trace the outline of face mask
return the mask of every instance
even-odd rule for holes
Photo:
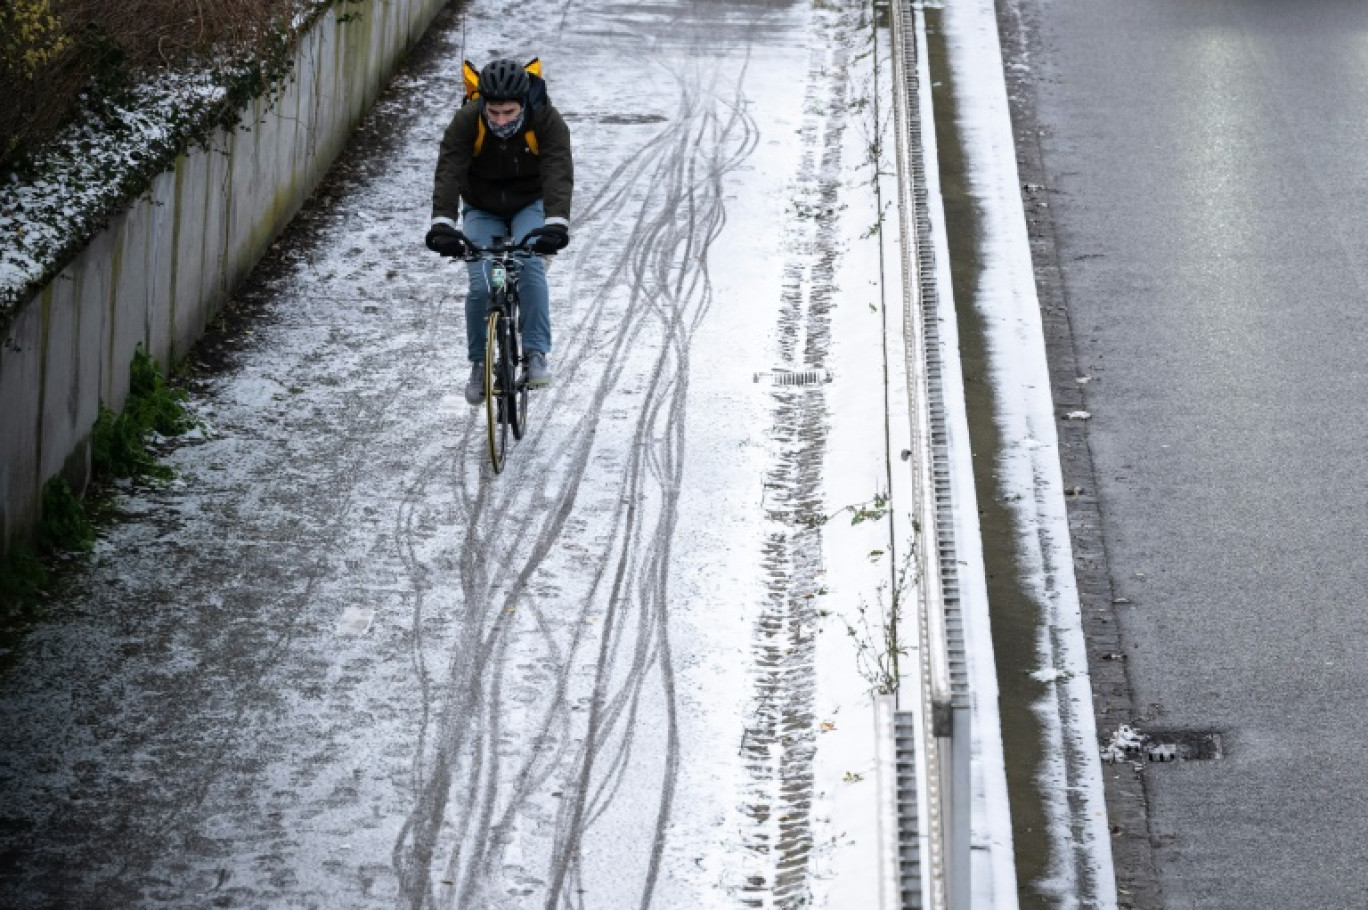
[[[489,122],[486,116],[486,122],[491,132],[498,138],[502,140],[509,138],[519,132],[524,121],[525,117],[526,107],[524,106],[516,118],[501,126],[497,126]]]

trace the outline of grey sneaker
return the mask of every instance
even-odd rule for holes
[[[552,380],[552,375],[547,364],[546,356],[543,352],[533,351],[528,353],[526,371],[526,378],[529,388],[541,388],[549,385]]]
[[[465,388],[465,398],[469,405],[476,406],[482,404],[485,398],[484,387],[484,374],[485,370],[483,360],[472,364],[471,373]]]

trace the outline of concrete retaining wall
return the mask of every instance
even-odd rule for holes
[[[148,194],[111,222],[57,278],[22,306],[0,347],[0,551],[37,524],[41,486],[59,472],[78,490],[83,489],[90,471],[90,434],[101,402],[118,411],[128,392],[130,362],[139,343],[164,366],[186,353],[233,289],[245,278],[273,238],[296,213],[390,77],[403,54],[418,40],[447,0],[354,0],[326,13],[299,43],[293,77],[278,97],[256,100],[235,131],[219,131],[209,146],[180,156],[172,170],[157,177]]]

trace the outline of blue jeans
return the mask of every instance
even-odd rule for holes
[[[523,260],[519,283],[522,333],[525,352],[548,353],[551,349],[551,332],[549,314],[549,294],[543,259],[536,256]],[[488,247],[495,236],[511,237],[520,241],[533,229],[544,225],[543,201],[537,200],[507,219],[489,212],[464,206],[462,232],[475,244]],[[469,286],[466,302],[468,357],[472,363],[483,361],[485,357],[488,306],[490,293],[489,264],[482,262],[467,263]]]

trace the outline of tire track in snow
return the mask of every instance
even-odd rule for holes
[[[745,812],[750,822],[742,836],[748,855],[741,891],[743,906],[758,908],[798,908],[811,903],[809,861],[813,845],[811,815],[817,724],[814,713],[816,600],[822,566],[821,520],[827,507],[822,498],[821,473],[828,429],[825,391],[821,385],[806,390],[779,386],[773,392],[773,450],[765,481],[766,516],[771,528],[763,545],[769,592],[756,626],[753,644],[752,720],[741,746],[750,775]],[[826,364],[836,258],[835,238],[825,231],[826,219],[834,212],[843,178],[841,146],[848,108],[852,6],[819,16],[817,25],[833,37],[812,50],[803,109],[808,112],[799,133],[804,147],[792,205],[798,217],[789,233],[792,252],[785,264],[778,337],[781,366],[794,370],[822,369]]]
[[[678,748],[668,627],[668,566],[683,460],[689,338],[712,300],[705,262],[694,266],[725,223],[721,180],[754,149],[757,135],[737,87],[724,99],[699,65],[673,73],[679,101],[670,125],[620,167],[604,190],[591,199],[577,234],[584,248],[625,246],[608,274],[589,283],[572,276],[573,292],[597,302],[626,292],[625,306],[598,307],[558,345],[565,365],[555,388],[536,398],[533,430],[512,455],[510,469],[497,481],[487,476],[479,435],[468,431],[459,493],[469,515],[460,571],[465,617],[439,696],[427,695],[423,709],[434,717],[431,754],[419,756],[414,777],[421,795],[394,849],[407,907],[524,905],[544,888],[546,906],[583,906],[586,881],[580,850],[587,833],[609,812],[632,770],[635,728],[642,712],[663,709],[667,730],[664,751],[652,773],[658,791],[654,830],[642,871],[640,907],[651,903],[670,810]],[[579,534],[595,523],[612,529],[589,561],[586,596],[567,642],[537,605],[533,589],[553,548],[578,524]],[[510,884],[502,869],[519,822],[539,825],[537,795],[555,783],[563,787],[543,877],[531,873]],[[519,677],[531,651],[545,665],[557,668],[532,721],[519,730],[503,718],[529,709],[504,693],[504,680]],[[610,516],[589,515],[579,499],[595,462],[621,476]],[[513,616],[530,612],[537,641],[517,644]],[[532,746],[508,758],[500,753],[500,735],[517,732]],[[544,416],[565,408],[584,412],[573,428],[552,427]],[[608,406],[621,393],[641,397],[635,418]],[[576,671],[576,659],[594,656],[593,673]],[[586,714],[581,730],[566,729],[579,708]],[[609,435],[623,435],[618,452],[602,444]],[[592,365],[607,362],[591,387]],[[630,424],[625,434],[604,422]]]
[[[647,666],[659,661],[669,707],[669,767],[654,836],[657,845],[663,841],[672,795],[672,783],[678,752],[667,621],[669,555],[677,509],[684,448],[682,412],[687,398],[688,338],[712,302],[705,264],[696,269],[685,268],[696,248],[705,250],[724,224],[721,187],[722,176],[748,155],[755,145],[756,133],[738,98],[725,122],[720,121],[715,107],[701,119],[693,136],[681,131],[682,147],[671,157],[661,209],[634,258],[635,298],[647,303],[660,319],[669,341],[653,371],[647,408],[633,442],[637,454],[628,486],[638,497],[649,494],[648,483],[663,497],[656,531],[643,537],[651,545],[638,559],[637,595],[656,633],[649,653],[640,640],[634,654],[633,686],[604,707],[609,720],[626,711],[630,722],[636,712]],[[557,864],[568,874],[581,825],[593,823],[615,791],[622,778],[609,774],[585,806],[576,805],[561,841]],[[659,869],[660,849],[654,850],[641,905],[648,906]],[[627,539],[638,538],[635,529],[644,526],[634,500],[626,515]],[[625,759],[630,743],[629,737],[612,761],[614,765]],[[613,600],[622,599],[622,572],[616,581]],[[713,149],[710,157],[699,156],[697,149]],[[586,762],[583,777],[587,785],[590,770]],[[652,441],[663,431],[664,443]],[[580,799],[589,796],[582,787]]]

